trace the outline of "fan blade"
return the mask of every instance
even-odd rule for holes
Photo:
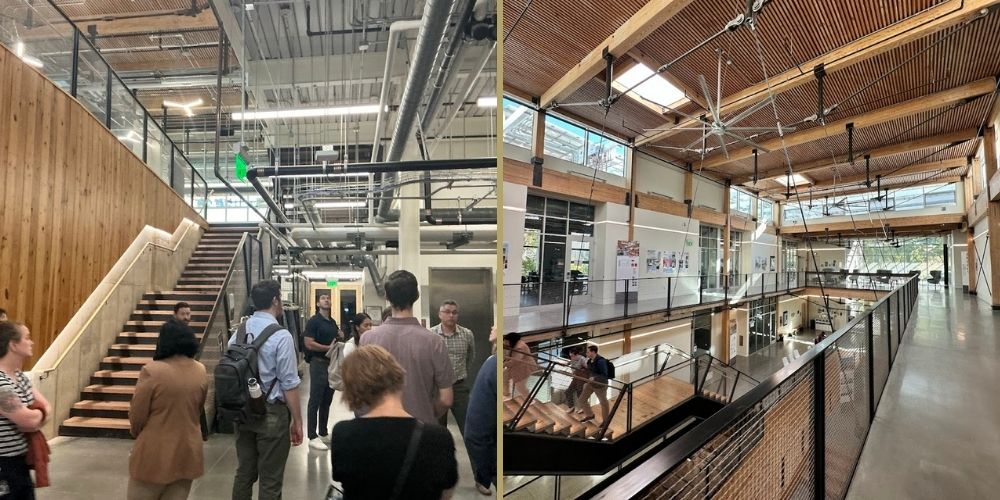
[[[734,124],[742,120],[771,103],[772,99],[769,97],[761,101],[746,109],[734,116],[726,120],[725,123],[730,124]]]
[[[701,122],[699,118],[683,112],[669,106],[643,96],[638,94],[634,94],[640,98],[662,108],[664,110],[672,112],[680,115],[690,120]]]
[[[718,111],[712,98],[704,75],[699,75],[699,84],[703,93],[704,93],[709,110],[713,117],[715,121],[719,121],[720,119]]]
[[[716,136],[722,148],[726,158],[729,159],[730,157],[727,145],[724,138],[721,136]]]
[[[728,131],[729,130],[725,130],[724,134],[740,142],[748,145],[754,148],[758,149],[759,152],[770,153],[770,150],[750,140],[751,139],[744,138]]]
[[[794,131],[796,127],[786,127],[784,126],[780,128],[774,127],[731,127],[727,126],[725,130],[734,131],[759,132],[778,132],[779,130],[783,132],[787,132]]]

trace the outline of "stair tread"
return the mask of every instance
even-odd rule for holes
[[[99,370],[94,373],[93,377],[104,378],[133,378],[138,379],[140,372],[136,370]]]
[[[139,301],[139,304],[144,305],[161,305],[168,306],[171,308],[170,312],[172,313],[172,307],[179,301],[161,300],[154,300],[148,299]],[[186,301],[189,305],[196,306],[194,305],[210,306],[214,305],[216,301]]]
[[[122,349],[140,351],[155,351],[156,345],[154,344],[136,344],[120,343],[116,343],[111,345],[110,349]]]
[[[119,356],[107,356],[102,359],[102,362],[109,363],[132,364],[141,364],[145,365],[152,361],[152,357],[141,357]]]
[[[93,384],[84,388],[84,392],[104,393],[127,394],[134,394],[136,386],[124,385],[115,385]]]
[[[108,401],[86,400],[82,400],[73,405],[74,409],[108,410],[123,411],[128,411],[130,407],[130,401]]]
[[[128,320],[125,325],[128,326],[157,326],[162,325],[166,321],[158,320]],[[193,321],[187,324],[192,328],[197,327],[202,327],[207,326],[208,321],[200,322]]]
[[[125,337],[136,338],[159,338],[159,332],[119,332],[119,336]],[[195,337],[200,339],[202,335],[201,333],[195,333]],[[124,344],[127,345],[134,345],[132,344]]]
[[[87,417],[75,416],[77,417],[70,417],[61,424],[65,426],[78,427],[107,428],[121,429],[130,430],[130,421],[126,418]]]

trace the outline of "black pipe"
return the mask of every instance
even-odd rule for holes
[[[434,170],[458,170],[492,168],[496,168],[497,160],[493,157],[479,158],[439,160],[419,160],[384,162],[360,163],[347,165],[339,164],[334,165],[274,167],[255,167],[248,170],[247,176],[248,180],[262,177],[296,175],[311,175],[344,174],[389,173]]]

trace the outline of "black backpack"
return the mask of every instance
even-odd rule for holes
[[[610,359],[606,358],[604,358],[606,362],[607,366],[608,376],[609,379],[615,379],[616,377],[615,371],[615,367],[613,363]]]
[[[243,322],[238,329],[236,342],[228,347],[214,371],[215,397],[218,417],[222,420],[238,423],[247,423],[259,415],[251,410],[248,382],[251,378],[259,380],[258,350],[273,334],[285,328],[276,323],[267,326],[252,343],[247,344],[246,322]],[[272,391],[277,379],[276,377],[264,394],[265,400]]]

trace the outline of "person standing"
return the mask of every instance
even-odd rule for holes
[[[511,396],[510,387],[512,382],[514,387],[514,396],[519,396],[526,399],[530,392],[527,386],[527,380],[538,368],[536,358],[530,353],[530,348],[522,339],[520,333],[512,332],[504,335],[504,386],[503,393],[505,398]]]
[[[188,326],[176,321],[167,321],[161,329],[154,361],[145,365],[141,370],[129,411],[131,434],[137,439],[129,458],[129,481],[127,491],[127,500],[187,499],[193,480],[203,475],[203,446],[200,418],[207,398],[208,378],[205,365],[193,359],[197,353],[199,345],[193,332]]]
[[[345,342],[343,353],[344,358],[351,353],[358,347],[362,335],[366,332],[372,329],[373,325],[371,317],[365,313],[358,313],[350,320],[351,338]]]
[[[496,355],[491,355],[484,362],[475,380],[470,397],[463,437],[472,468],[477,490],[484,495],[491,495],[490,485],[496,483],[497,407],[497,374]]]
[[[453,390],[454,372],[442,338],[422,326],[413,315],[413,305],[419,297],[418,284],[414,275],[406,270],[398,270],[389,275],[384,284],[385,292],[392,309],[392,315],[379,326],[364,334],[359,345],[378,345],[390,352],[405,370],[406,374],[403,396],[403,403],[407,413],[427,424],[438,424],[440,416],[444,415],[453,403]]]
[[[324,294],[319,297],[317,304],[317,313],[307,321],[304,336],[304,343],[306,350],[306,357],[309,364],[310,383],[309,398],[307,409],[307,432],[310,449],[321,451],[328,450],[329,437],[328,432],[329,411],[332,401],[334,391],[328,384],[328,374],[330,361],[326,354],[334,343],[340,340],[339,329],[331,314],[331,298],[329,294]]]
[[[173,309],[174,313],[173,315],[173,319],[185,325],[189,325],[192,317],[192,313],[190,305],[186,302],[181,301],[181,302],[176,303]]]
[[[232,494],[233,500],[246,500],[251,498],[253,484],[259,479],[259,500],[281,499],[284,470],[291,445],[298,446],[302,441],[302,421],[299,388],[301,381],[297,372],[297,357],[294,338],[286,328],[271,335],[259,350],[258,359],[259,384],[266,393],[266,415],[262,418],[251,422],[238,424],[236,428],[236,448],[238,463]],[[270,325],[277,324],[276,316],[282,314],[281,287],[275,280],[265,280],[253,285],[251,292],[251,300],[256,311],[246,321],[247,344]],[[236,342],[238,335],[233,335],[229,342],[230,347]]]
[[[21,370],[24,360],[32,356],[33,344],[30,338],[30,332],[26,326],[8,321],[0,321],[0,489],[8,494],[9,498],[34,499],[34,487],[27,462],[28,444],[25,433],[40,430],[51,413],[51,406]]]
[[[578,346],[572,346],[569,351],[571,372],[573,377],[568,387],[565,392],[568,412],[572,412],[575,407],[576,400],[581,393],[585,382],[589,377],[589,373],[587,370],[587,359],[582,353],[582,349]]]
[[[454,401],[450,409],[458,424],[460,432],[464,437],[466,414],[469,401],[468,367],[475,359],[475,339],[472,331],[458,324],[459,310],[458,304],[453,300],[446,300],[440,306],[438,315],[441,322],[430,330],[440,336],[444,342],[453,368],[455,381],[453,385]],[[447,411],[440,419],[441,425],[447,426]]]
[[[8,319],[7,313],[5,309],[0,308],[0,321],[7,321]]]
[[[585,384],[582,392],[578,399],[576,406],[584,415],[580,422],[592,420],[595,416],[589,400],[591,394],[596,395],[601,407],[602,417],[601,425],[608,419],[609,405],[607,398],[608,384],[610,374],[607,359],[598,354],[598,346],[592,344],[587,347],[587,367],[590,374],[590,381]]]

